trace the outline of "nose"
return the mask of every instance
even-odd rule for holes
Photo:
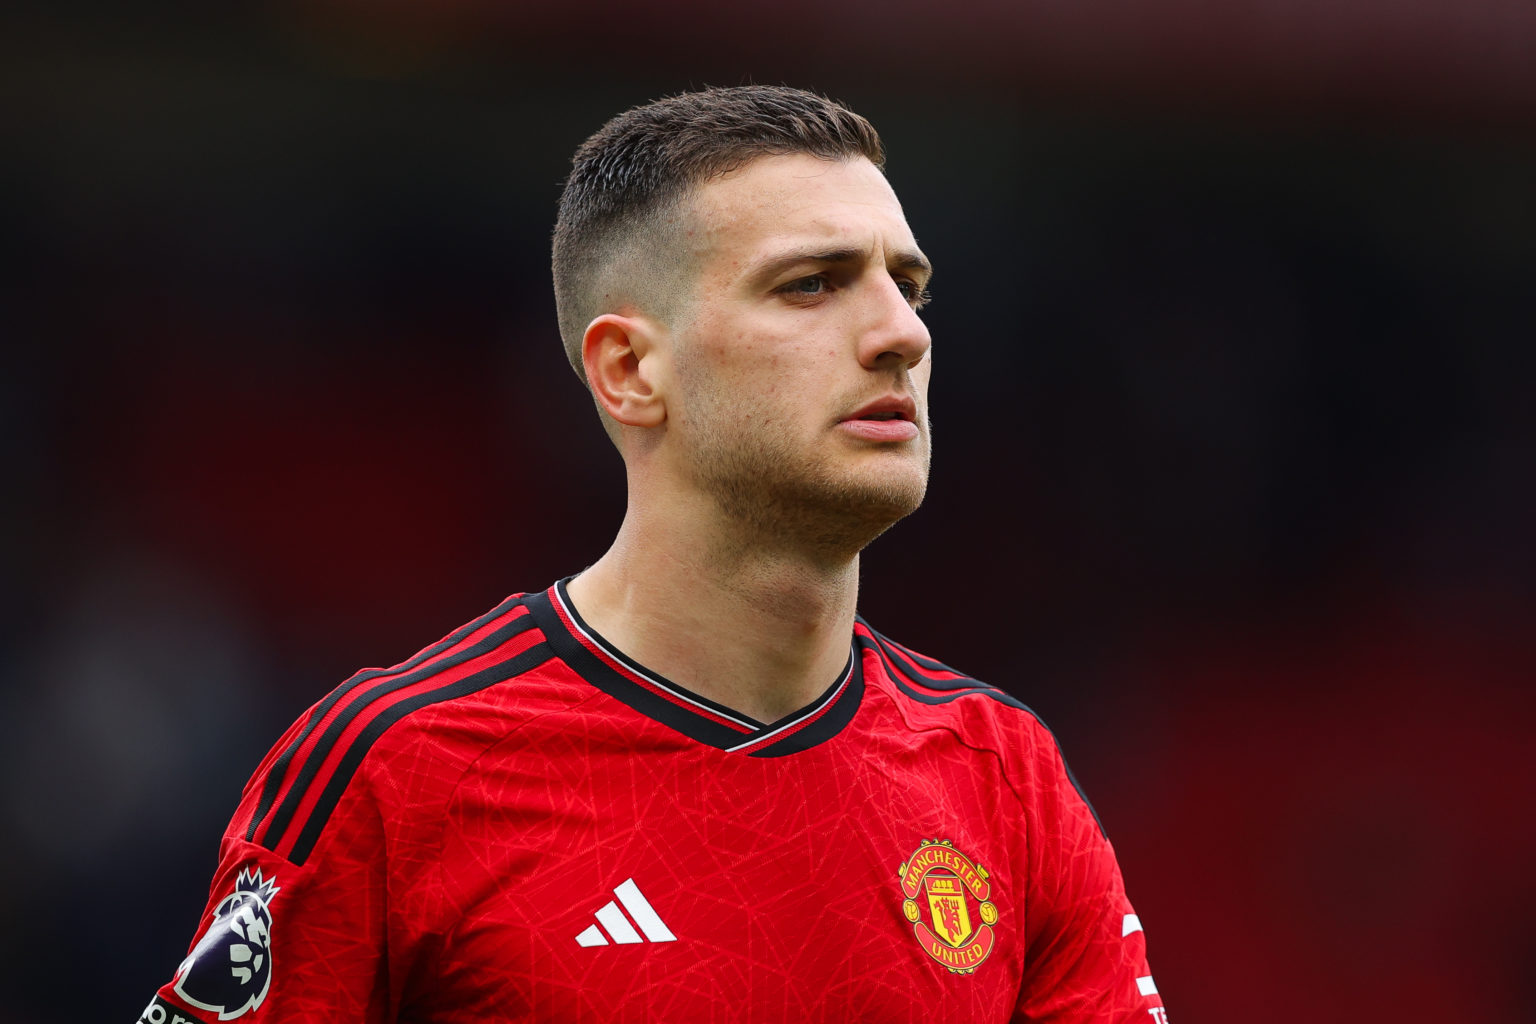
[[[927,354],[931,346],[931,338],[927,328],[895,280],[882,272],[878,276],[863,310],[866,321],[861,327],[859,335],[859,355],[861,364],[871,369],[886,369],[898,367],[915,368]]]

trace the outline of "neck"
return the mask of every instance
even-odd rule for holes
[[[767,724],[810,703],[833,683],[847,662],[857,599],[858,552],[840,556],[762,543],[762,532],[721,519],[706,503],[653,516],[633,503],[618,536],[604,556],[569,585],[569,596],[585,619],[627,655],[690,690]]]

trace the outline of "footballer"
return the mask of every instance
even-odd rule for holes
[[[887,637],[857,613],[860,551],[920,503],[929,477],[931,340],[921,315],[932,271],[885,176],[882,143],[867,120],[824,97],[790,88],[750,86],[681,94],[621,113],[579,147],[560,203],[552,250],[556,303],[565,347],[627,469],[627,511],[612,545],[594,565],[545,589],[519,593],[403,662],[353,675],[291,726],[256,770],[221,844],[219,865],[192,946],[140,1017],[145,1024],[327,1022],[1137,1022],[1167,1020],[1113,849],[1044,724],[1015,697]]]

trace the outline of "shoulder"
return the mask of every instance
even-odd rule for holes
[[[997,728],[1030,736],[1038,734],[1049,736],[1049,730],[1036,712],[1014,695],[897,642],[874,628],[861,617],[856,622],[855,641],[864,653],[866,668],[876,667],[875,679],[909,713],[926,722],[982,724],[991,723]]]
[[[897,642],[877,630],[861,617],[856,621],[855,640],[862,651],[870,684],[892,700],[907,727],[915,731],[946,730],[965,746],[996,756],[1005,774],[1027,804],[1042,797],[1079,804],[1098,822],[1098,817],[1066,761],[1054,733],[1036,711],[1013,694]]]
[[[301,864],[334,820],[360,810],[402,828],[414,820],[432,821],[465,770],[481,753],[530,720],[578,702],[583,697],[539,669],[554,657],[528,606],[528,595],[519,594],[397,665],[359,671],[310,708],[278,741],[251,779],[234,826],[245,840]]]

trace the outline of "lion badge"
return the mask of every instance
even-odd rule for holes
[[[174,991],[192,1006],[217,1013],[219,1021],[230,1020],[260,1007],[268,994],[272,970],[271,938],[273,919],[269,904],[279,890],[275,878],[265,881],[260,870],[241,869],[235,889],[218,903],[212,923],[176,972]]]

